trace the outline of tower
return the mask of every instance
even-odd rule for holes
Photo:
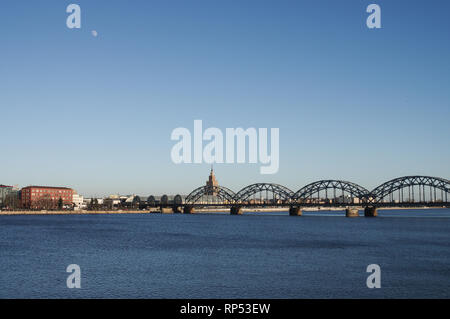
[[[219,184],[214,174],[213,168],[211,165],[211,169],[208,181],[206,183],[207,191],[207,195],[211,195],[216,196],[218,192],[218,190],[214,188],[219,186]]]

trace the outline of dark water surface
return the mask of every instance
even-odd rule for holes
[[[155,214],[119,215],[0,216],[0,298],[254,298],[450,298],[450,210],[380,211],[378,218],[344,218],[342,212],[305,212],[303,217],[290,217],[285,213],[247,213],[242,216],[230,216],[226,214],[166,215]],[[368,289],[366,285],[366,267],[370,264],[379,264],[381,268],[381,289]],[[78,264],[81,268],[81,289],[68,289],[66,267],[70,264]]]

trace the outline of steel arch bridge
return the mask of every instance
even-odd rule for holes
[[[204,196],[215,196],[219,199],[226,203],[230,204],[234,203],[235,199],[236,193],[229,189],[225,187],[221,186],[203,186],[197,188],[190,193],[185,199],[185,204],[195,204]]]
[[[408,188],[408,202],[415,202],[415,198],[414,186],[418,186],[419,202],[426,202],[426,195],[425,186],[429,187],[429,198],[431,202],[437,202],[437,189],[441,191],[441,201],[448,203],[448,194],[450,191],[450,181],[442,178],[425,176],[405,176],[403,177],[396,178],[382,184],[371,191],[367,196],[370,202],[379,203],[383,201],[385,197],[389,196],[392,203],[393,201],[394,193],[398,191],[399,202],[405,202],[404,188]]]
[[[183,200],[178,196],[173,205],[180,207],[185,206],[227,206],[234,207],[257,206],[290,206],[294,207],[303,206],[334,206],[338,207],[347,206],[383,207],[400,206],[424,206],[449,207],[450,181],[444,178],[425,176],[403,176],[386,182],[370,191],[364,187],[352,182],[340,180],[322,180],[311,183],[301,188],[295,193],[287,187],[272,183],[256,183],[245,187],[236,193],[230,189],[222,186],[202,186],[195,189]],[[147,200],[148,204],[155,203],[155,198],[151,195]],[[259,202],[255,197],[259,192],[260,196]],[[164,203],[164,195],[159,202]],[[273,196],[271,201],[269,194]]]
[[[253,195],[260,193],[266,192],[266,198],[268,201],[268,192],[272,193],[273,199],[279,199],[285,201],[290,201],[292,197],[293,193],[290,189],[284,186],[278,184],[268,183],[256,183],[243,188],[235,196],[235,202],[241,203],[246,201]],[[279,197],[275,198],[275,195]]]
[[[321,180],[309,184],[300,189],[292,196],[292,200],[297,201],[301,201],[313,198],[313,195],[317,193],[318,198],[321,191],[325,191],[325,197],[328,198],[328,190],[331,189],[333,190],[333,199],[337,198],[336,190],[339,190],[344,196],[344,192],[350,193],[351,197],[356,197],[362,200],[369,192],[367,189],[357,184],[348,181],[336,180]]]

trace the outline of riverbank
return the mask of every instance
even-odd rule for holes
[[[0,211],[0,215],[74,215],[97,214],[134,214],[151,213],[147,210],[130,210],[124,211],[120,210],[114,211],[93,211],[80,210],[76,211]]]
[[[149,210],[111,210],[107,211],[103,210],[99,211],[89,211],[85,210],[69,211],[44,211],[46,210],[38,211],[0,211],[0,215],[69,215],[108,214],[134,214],[157,213],[171,213],[171,209],[166,209],[162,212],[157,208],[153,208]],[[275,207],[273,208],[243,208],[243,212],[288,212],[290,207]],[[379,211],[384,210],[404,210],[427,209],[445,209],[445,207],[386,207],[382,208],[378,208]],[[219,212],[230,213],[230,208],[201,208],[194,211],[197,213],[212,213]],[[346,208],[332,208],[304,207],[302,211],[342,211]],[[361,207],[355,207],[360,210],[365,210]]]

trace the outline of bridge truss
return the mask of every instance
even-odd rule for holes
[[[299,190],[293,195],[292,200],[300,203],[303,202],[315,202],[319,203],[324,200],[326,201],[335,202],[341,200],[343,204],[349,198],[356,198],[362,202],[363,199],[369,191],[365,188],[357,184],[351,182],[338,180],[322,180],[316,182],[310,183]]]
[[[245,206],[258,205],[262,206],[299,205],[311,206],[318,205],[339,205],[388,206],[418,204],[416,205],[449,206],[450,181],[444,178],[424,176],[404,176],[385,182],[371,191],[355,183],[341,180],[322,180],[311,183],[301,188],[295,193],[287,187],[272,183],[256,183],[245,187],[236,193],[227,187],[219,186],[202,186],[195,189],[184,200],[178,194],[170,205],[179,206],[199,206],[204,205]],[[169,205],[168,198],[164,194],[159,202],[162,206]],[[149,196],[146,203],[150,206],[154,206],[156,202],[154,196]]]
[[[235,203],[241,203],[250,202],[263,204],[284,202],[289,203],[292,197],[293,192],[288,188],[278,184],[268,183],[256,183],[243,188],[235,196]]]
[[[403,177],[399,177],[384,183],[372,190],[368,196],[370,202],[378,203],[385,202],[412,203],[417,202],[421,203],[432,202],[444,202],[448,203],[450,188],[450,181],[442,178],[423,176],[407,176]]]
[[[232,204],[235,202],[235,198],[236,194],[231,190],[225,187],[221,186],[203,186],[195,189],[186,197],[185,202],[187,204],[213,204],[215,203]]]

